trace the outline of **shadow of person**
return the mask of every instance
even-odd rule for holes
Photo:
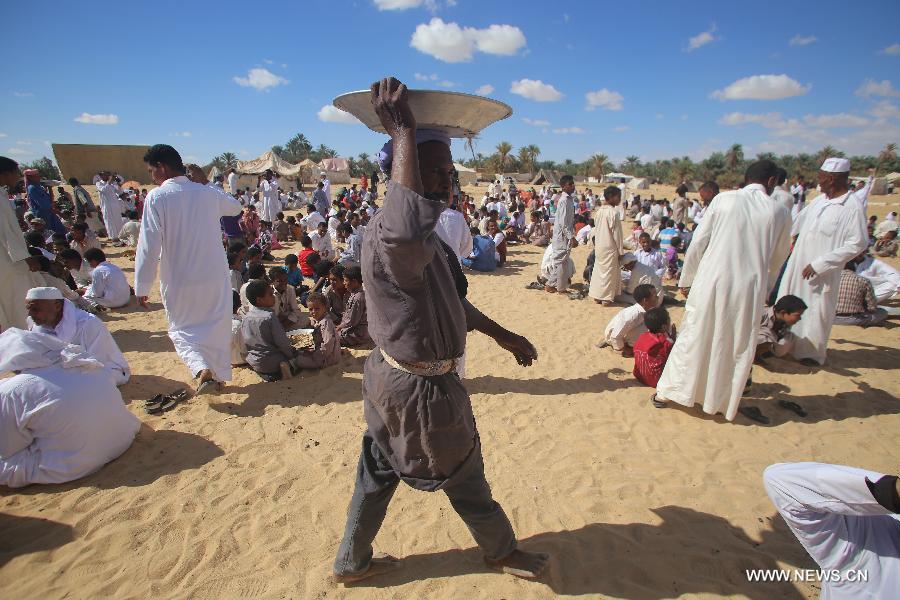
[[[50,550],[64,545],[74,540],[73,528],[69,525],[44,519],[0,513],[0,568],[15,557],[36,552]]]
[[[806,597],[789,582],[761,583],[748,581],[747,569],[778,569],[780,561],[806,568],[816,568],[778,515],[758,520],[769,527],[761,532],[762,543],[755,542],[745,531],[719,516],[679,506],[665,506],[650,510],[662,521],[658,524],[638,523],[594,523],[577,529],[542,533],[520,540],[522,550],[546,552],[551,555],[549,569],[534,585],[545,585],[557,595],[598,595],[637,600],[652,600],[677,597],[685,594],[736,595],[761,600],[775,598],[800,599]],[[484,564],[479,547],[408,556],[401,560],[402,569],[358,583],[353,587],[388,587],[425,579],[491,572]]]
[[[850,340],[833,340],[860,346],[853,349],[833,348],[829,347],[827,351],[827,361],[823,369],[829,371],[840,369],[861,368],[881,369],[888,370],[895,369],[900,360],[900,349],[893,347],[882,346]]]
[[[757,406],[770,420],[769,428],[789,422],[812,423],[829,420],[838,421],[853,418],[867,418],[884,414],[900,414],[900,404],[895,395],[885,390],[875,388],[864,382],[858,382],[858,390],[831,394],[800,396],[791,394],[788,387],[779,383],[764,383],[754,384],[742,401],[742,406],[749,405]],[[781,399],[796,403],[807,412],[805,418],[777,405]],[[765,426],[739,415],[733,422],[738,425]]]
[[[533,395],[551,395],[602,392],[631,387],[639,387],[643,385],[631,376],[624,376],[625,371],[618,369],[612,369],[606,372],[596,373],[588,377],[572,379],[524,379],[499,377],[492,375],[486,375],[464,379],[463,383],[470,394],[482,393],[491,394],[518,393]]]
[[[62,492],[84,487],[92,487],[100,489],[112,489],[122,487],[140,487],[151,483],[165,476],[199,468],[224,454],[223,450],[210,440],[195,434],[172,430],[155,430],[143,423],[133,443],[127,451],[95,473],[74,481],[62,484],[36,485],[14,490],[0,489],[0,496],[16,494],[25,495],[52,492]]]
[[[121,329],[112,333],[114,338],[122,352],[136,351],[143,352],[170,352],[174,350],[174,346],[166,332],[155,332],[138,329]]]

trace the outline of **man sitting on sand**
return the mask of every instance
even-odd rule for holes
[[[101,362],[104,368],[112,377],[116,385],[122,385],[128,382],[131,372],[127,361],[102,321],[95,316],[78,308],[70,301],[65,299],[58,289],[51,287],[38,287],[30,289],[26,296],[29,329],[41,333],[53,336],[65,343],[81,346],[89,354]]]
[[[657,306],[658,302],[657,290],[652,284],[640,284],[635,289],[633,295],[635,304],[621,310],[611,319],[604,331],[604,340],[600,343],[599,347],[611,346],[614,350],[627,357],[632,355],[634,345],[640,335],[647,331],[644,321],[645,312]]]
[[[841,272],[835,318],[834,323],[840,325],[854,325],[865,327],[879,325],[887,319],[888,315],[886,310],[877,306],[877,302],[872,284],[869,280],[856,273],[856,258],[847,263]]]
[[[131,294],[131,289],[123,272],[119,267],[111,263],[107,262],[105,253],[98,248],[91,248],[85,252],[84,257],[92,269],[90,285],[78,292],[86,298],[95,303],[108,308],[115,308],[125,306],[130,302]]]
[[[622,270],[630,273],[629,279],[624,284],[622,293],[616,296],[615,301],[619,303],[632,304],[636,302],[634,294],[638,286],[645,284],[652,285],[656,291],[657,306],[661,305],[665,296],[661,280],[654,270],[638,261],[634,253],[626,252],[621,259]]]
[[[15,488],[33,484],[63,483],[89,475],[120,455],[130,446],[141,425],[140,421],[126,408],[121,395],[101,363],[78,346],[71,346],[56,337],[10,327],[0,335],[0,372],[15,372],[14,376],[0,381],[0,484]]]

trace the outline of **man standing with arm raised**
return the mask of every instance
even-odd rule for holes
[[[148,193],[142,217],[141,233],[136,251],[134,288],[140,304],[147,309],[147,300],[159,269],[161,297],[169,324],[169,335],[179,356],[198,380],[197,394],[213,391],[217,383],[231,380],[231,331],[232,293],[225,254],[221,240],[220,217],[240,214],[241,204],[230,195],[206,185],[192,182],[185,175],[185,168],[177,151],[171,146],[159,144],[150,148],[143,159],[153,180],[159,187]]]
[[[384,519],[390,501],[401,479],[411,486],[422,491],[443,490],[485,554],[485,561],[493,567],[524,578],[536,578],[546,566],[548,556],[518,550],[515,535],[503,509],[495,502],[485,477],[480,441],[467,392],[454,371],[456,359],[463,354],[467,329],[482,331],[515,356],[518,363],[528,367],[538,356],[531,343],[487,318],[465,299],[467,283],[452,250],[440,241],[434,230],[450,196],[450,139],[444,131],[418,130],[408,100],[407,87],[392,77],[371,85],[371,101],[380,122],[392,139],[378,155],[386,172],[392,172],[383,206],[369,222],[361,255],[370,334],[377,346],[366,361],[363,382],[364,413],[367,424],[344,536],[334,563],[334,580],[347,583],[373,576],[398,565],[395,558],[373,556],[372,543]]]

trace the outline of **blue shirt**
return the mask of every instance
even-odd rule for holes
[[[52,200],[42,186],[34,184],[30,184],[27,188],[27,197],[29,209],[35,217],[39,217],[45,221],[47,227],[54,232],[64,234],[68,232],[56,214],[52,211]]]
[[[281,267],[287,274],[287,278],[288,284],[294,287],[298,286],[302,283],[303,277],[302,273],[299,267],[292,272],[287,269],[287,267]]]
[[[664,229],[659,232],[660,250],[665,250],[671,246],[671,238],[678,236],[678,230],[672,227],[669,227]]]
[[[495,255],[496,246],[491,236],[479,235],[473,238],[473,252],[468,265],[472,269],[480,271],[494,271],[497,266]]]

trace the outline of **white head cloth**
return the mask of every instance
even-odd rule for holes
[[[830,157],[825,160],[822,165],[820,170],[827,172],[842,173],[850,171],[850,160],[843,158]]]
[[[52,336],[32,331],[28,331],[10,327],[0,335],[0,372],[25,371],[52,366],[68,368],[98,369],[103,367],[102,363],[86,353],[81,346],[67,344]]]
[[[26,300],[63,300],[64,298],[60,290],[54,287],[36,287],[29,290],[26,295]]]

